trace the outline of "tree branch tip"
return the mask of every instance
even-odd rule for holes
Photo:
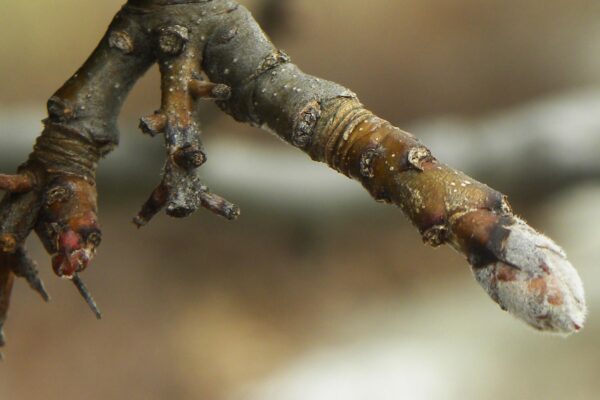
[[[134,217],[132,221],[138,228],[138,229],[148,224],[150,221],[158,212],[164,208],[168,200],[169,194],[169,189],[163,180],[152,192],[150,196],[143,205],[139,213]]]
[[[40,294],[45,303],[50,303],[52,299],[50,295],[46,292],[44,291],[43,295],[41,292]]]
[[[146,220],[138,215],[139,216],[134,217],[131,222],[139,229],[140,229],[148,224],[149,221]]]
[[[39,279],[36,284],[34,284],[30,283],[30,287],[36,292],[38,293],[44,302],[48,303],[51,301],[51,297],[46,290],[45,286],[42,281],[43,280]]]
[[[31,190],[35,187],[36,183],[34,178],[31,174],[27,173],[11,175],[0,174],[0,189],[12,193],[22,193],[27,192]]]
[[[24,268],[21,265],[21,268],[17,270],[16,268],[14,271],[15,275],[21,277],[26,280],[32,290],[39,294],[42,299],[47,303],[50,302],[51,298],[46,289],[42,279],[40,278],[36,269]]]
[[[507,227],[509,231],[497,260],[473,270],[476,279],[489,295],[504,309],[538,330],[567,336],[582,329],[585,321],[587,310],[582,282],[576,270],[567,259],[564,251],[550,239],[534,230],[520,219],[514,217],[514,224]]]
[[[102,314],[95,301],[91,294],[91,293],[78,274],[74,274],[70,279],[73,283],[92,311],[97,319],[99,320],[102,318]]]
[[[230,221],[234,221],[238,219],[241,215],[241,210],[239,206],[232,204],[226,207],[225,207],[218,210],[214,210],[209,208],[208,210]]]
[[[154,114],[141,118],[139,126],[143,133],[148,135],[152,137],[162,134],[165,130],[167,125],[168,120],[166,115],[161,112],[155,112]]]
[[[241,215],[241,211],[240,207],[232,203],[218,195],[211,193],[207,191],[202,191],[200,194],[201,203],[204,208],[210,211],[215,214],[223,217],[231,221],[237,219]]]

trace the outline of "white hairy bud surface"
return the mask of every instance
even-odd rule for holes
[[[473,269],[476,279],[486,291],[501,307],[538,330],[567,335],[580,330],[585,320],[586,309],[583,286],[577,271],[567,259],[563,250],[550,239],[537,232],[520,219],[515,219],[515,223],[507,228],[511,231],[503,244],[499,260],[480,268]]]

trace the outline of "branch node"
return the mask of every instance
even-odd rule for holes
[[[186,27],[179,25],[161,27],[159,30],[159,36],[158,45],[161,52],[167,56],[176,56],[182,52],[186,43],[189,39],[189,32]]]
[[[131,37],[127,32],[123,31],[113,31],[110,35],[108,41],[110,47],[118,50],[125,54],[131,54],[134,50],[134,46],[133,41]]]
[[[422,237],[424,243],[429,245],[433,247],[438,247],[446,243],[448,234],[448,228],[444,225],[435,225],[423,232]]]
[[[380,153],[377,149],[369,149],[361,155],[360,162],[360,173],[363,177],[368,178],[372,178],[375,176],[374,172],[374,168],[373,164],[375,159]]]
[[[198,80],[199,79],[192,79],[189,84],[190,94],[196,99],[200,98],[205,99],[224,101],[228,100],[231,96],[231,88],[224,84],[218,84],[210,82]]]
[[[55,95],[50,98],[47,103],[47,110],[50,117],[60,122],[65,122],[71,120],[75,117],[75,110],[73,106],[70,102],[59,97]]]
[[[217,39],[218,44],[226,44],[230,42],[238,33],[238,27],[233,27],[221,33]]]
[[[71,198],[73,194],[71,190],[64,186],[57,186],[50,189],[46,194],[45,201],[45,205],[48,207],[58,203],[63,203],[67,201]]]
[[[302,148],[306,147],[312,142],[316,125],[321,115],[321,107],[317,101],[312,101],[301,111],[296,122],[292,135],[292,144],[297,147]]]
[[[429,149],[423,146],[418,147],[410,148],[407,159],[410,165],[419,171],[423,171],[423,163],[433,158]]]
[[[183,147],[177,148],[172,154],[173,161],[180,167],[186,170],[192,170],[197,168],[201,166],[206,162],[207,158],[204,152],[203,152],[195,146],[191,145],[188,145]]]
[[[0,235],[0,250],[2,253],[9,254],[13,254],[16,252],[18,245],[17,246],[17,241],[15,236],[11,234],[4,234]]]
[[[267,56],[262,60],[254,74],[252,75],[251,79],[255,79],[255,78],[276,67],[282,64],[290,63],[291,59],[284,51],[278,50]]]

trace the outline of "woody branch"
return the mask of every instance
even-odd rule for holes
[[[421,233],[425,242],[435,247],[446,243],[466,256],[479,283],[498,304],[537,329],[567,333],[581,329],[586,312],[581,281],[559,247],[514,215],[504,195],[438,161],[414,136],[395,127],[365,109],[351,90],[303,73],[286,54],[275,48],[246,9],[231,0],[129,0],[113,21],[107,33],[88,61],[50,100],[45,128],[31,155],[16,176],[0,176],[0,187],[8,191],[0,207],[0,326],[5,319],[14,275],[29,277],[30,284],[44,294],[33,264],[27,257],[22,243],[34,229],[52,256],[55,273],[74,281],[94,309],[95,305],[77,275],[88,265],[101,239],[96,214],[95,170],[98,161],[118,143],[116,119],[125,97],[137,79],[156,61],[160,65],[162,97],[161,109],[141,120],[141,129],[152,136],[164,134],[167,152],[162,180],[133,222],[141,227],[164,207],[170,216],[183,218],[202,206],[231,220],[239,215],[239,208],[207,190],[196,173],[207,158],[202,144],[195,102],[201,98],[210,98],[235,119],[273,132],[311,157],[360,182],[377,201],[398,205]]]

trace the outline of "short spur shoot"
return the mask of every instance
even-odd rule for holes
[[[38,277],[36,265],[28,256],[23,242],[34,230],[52,257],[52,268],[59,277],[71,280],[98,317],[101,313],[80,277],[100,245],[101,231],[97,216],[95,175],[98,162],[118,144],[119,134],[115,122],[125,98],[137,80],[156,62],[160,67],[162,98],[160,108],[141,119],[140,130],[152,137],[163,135],[166,150],[162,178],[133,221],[140,228],[163,208],[169,216],[181,218],[203,208],[231,220],[240,216],[240,208],[210,191],[200,179],[197,170],[209,159],[202,142],[197,101],[210,100],[235,119],[271,131],[312,158],[361,183],[377,201],[397,205],[419,231],[425,243],[435,246],[448,244],[466,257],[478,282],[498,305],[538,330],[567,334],[580,330],[587,314],[581,280],[561,248],[514,215],[505,196],[437,160],[413,135],[399,129],[365,109],[353,92],[337,84],[305,74],[271,43],[248,11],[233,0],[129,0],[116,16],[103,39],[87,61],[48,101],[48,116],[30,157],[14,175],[0,175],[0,189],[7,192],[0,206],[0,332],[6,318],[14,277],[21,277],[46,300],[50,299]]]

